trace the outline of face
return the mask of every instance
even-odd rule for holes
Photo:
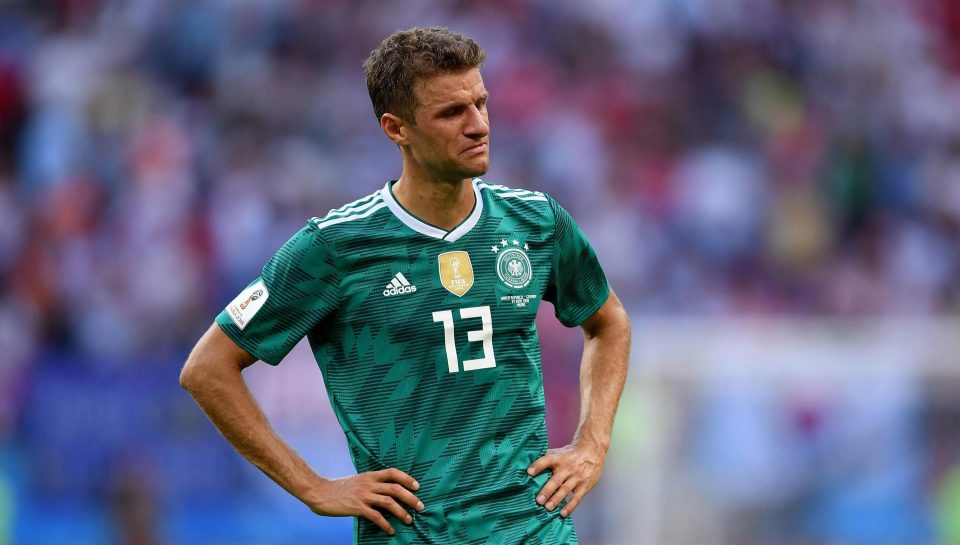
[[[442,74],[417,83],[415,91],[418,103],[414,113],[416,124],[403,123],[399,132],[408,155],[427,174],[440,179],[459,180],[484,174],[489,169],[489,123],[486,105],[488,96],[478,69],[472,69],[463,72]]]

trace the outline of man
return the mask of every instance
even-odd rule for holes
[[[197,344],[182,370],[181,383],[239,452],[318,515],[357,517],[356,543],[497,544],[569,544],[578,542],[569,516],[599,479],[627,366],[630,326],[622,306],[609,287],[592,248],[567,213],[546,194],[493,185],[478,178],[489,166],[488,96],[479,71],[485,54],[473,40],[441,28],[411,29],[388,36],[364,63],[368,87],[383,133],[401,149],[402,175],[371,194],[310,221],[264,266],[261,275],[231,302]],[[304,335],[309,339],[336,415],[344,431],[358,475],[332,480],[319,476],[273,432],[240,376],[257,358],[275,366]],[[560,322],[584,329],[585,345],[581,369],[581,420],[573,443],[547,453],[543,388],[535,315],[543,299],[553,303]]]

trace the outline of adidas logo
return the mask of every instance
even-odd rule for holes
[[[397,273],[391,281],[386,287],[383,292],[383,296],[392,296],[416,292],[417,289],[415,285],[411,285],[402,273]]]

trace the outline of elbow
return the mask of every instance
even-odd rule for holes
[[[627,313],[625,308],[621,305],[621,317],[622,327],[627,338],[629,339],[632,334],[632,325],[628,314]]]
[[[190,359],[184,365],[179,375],[179,383],[181,387],[185,390],[189,391],[193,375],[194,374],[190,364]]]
[[[632,326],[629,318],[625,311],[622,311],[621,314],[615,324],[614,329],[614,334],[629,346],[632,340]]]
[[[192,354],[191,354],[181,370],[179,377],[179,385],[185,390],[192,393],[196,389],[197,385],[200,380],[201,373],[199,368],[200,366]]]
[[[632,326],[628,315],[624,306],[620,300],[616,298],[612,309],[610,323],[611,327],[617,336],[624,338],[629,341],[632,333]]]
[[[199,391],[217,387],[222,383],[234,380],[244,368],[255,360],[244,351],[231,342],[221,330],[216,325],[212,325],[192,350],[182,368],[179,377],[179,383],[181,387],[195,397]]]
[[[625,308],[615,293],[611,291],[609,298],[596,312],[581,325],[585,336],[587,340],[599,337],[611,341],[625,341],[629,344],[631,333],[631,323]]]

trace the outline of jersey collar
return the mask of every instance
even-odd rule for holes
[[[470,231],[478,222],[481,216],[483,208],[483,202],[478,184],[478,178],[473,178],[472,185],[475,196],[475,205],[468,217],[452,230],[447,231],[423,221],[408,212],[395,198],[392,192],[392,184],[396,181],[392,180],[387,182],[381,192],[382,197],[387,206],[396,217],[407,226],[417,232],[431,237],[449,242],[454,242]]]

